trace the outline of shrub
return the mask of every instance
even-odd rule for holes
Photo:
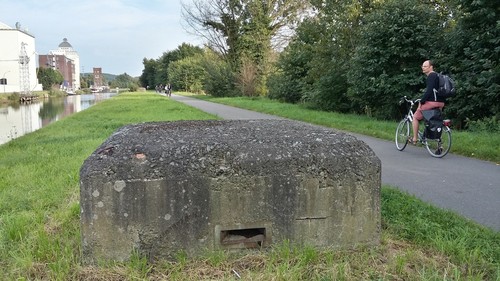
[[[487,117],[480,120],[475,121],[471,120],[467,120],[467,123],[466,128],[468,131],[475,132],[500,132],[500,123],[496,116],[494,116],[490,118]]]

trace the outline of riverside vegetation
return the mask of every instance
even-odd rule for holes
[[[19,93],[15,92],[17,93],[1,94],[0,95],[0,105],[15,105],[19,104],[20,97],[21,97]],[[52,90],[48,91],[39,91],[33,92],[30,94],[39,98],[45,98],[52,97],[50,98],[58,97],[62,97],[67,95],[66,92],[58,90]]]
[[[469,221],[453,213],[436,208],[392,187],[382,187],[382,232],[380,245],[376,247],[361,247],[345,250],[326,249],[322,250],[284,243],[265,250],[242,253],[210,252],[198,258],[188,259],[184,253],[178,253],[175,261],[158,261],[150,264],[145,258],[136,255],[127,263],[107,262],[95,267],[80,265],[81,249],[79,215],[79,170],[84,160],[119,127],[131,123],[196,119],[213,119],[217,118],[161,96],[148,93],[124,93],[41,129],[0,146],[0,275],[5,280],[233,280],[241,279],[246,280],[500,280],[500,234]],[[305,121],[320,124],[332,121],[331,113],[315,112],[302,113],[303,109],[279,107],[264,110],[266,101],[254,101],[259,110],[281,115],[309,116]],[[369,131],[385,132],[369,120],[352,116],[338,117],[340,129],[348,129],[341,124],[352,123]],[[396,123],[380,125],[393,131]],[[243,100],[247,107],[253,100]],[[482,155],[483,151],[475,151],[475,155]]]

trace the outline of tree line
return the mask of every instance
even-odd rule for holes
[[[317,109],[349,113],[367,114],[382,119],[396,119],[402,117],[398,102],[402,96],[419,97],[426,84],[420,66],[425,59],[434,60],[436,71],[450,74],[456,82],[457,95],[449,99],[445,108],[445,114],[452,119],[457,127],[464,127],[479,123],[488,124],[495,130],[499,129],[500,85],[500,4],[495,0],[314,0],[305,1],[283,0],[186,0],[183,4],[183,17],[188,29],[205,40],[204,48],[183,44],[173,51],[166,52],[158,59],[143,59],[144,69],[139,82],[144,86],[171,83],[175,90],[202,92],[215,96],[264,96],[292,103],[304,103]]]
[[[37,78],[42,86],[43,90],[48,91],[59,90],[61,85],[64,81],[62,74],[58,71],[51,68],[39,67],[41,68],[37,68]],[[113,77],[112,81],[107,81],[106,76],[103,77],[104,83],[111,88],[126,88],[132,91],[136,91],[139,87],[139,82],[137,78],[132,77],[126,73],[124,73]],[[80,79],[80,87],[88,92],[90,91],[89,89],[94,83],[94,75],[91,73],[82,73]]]

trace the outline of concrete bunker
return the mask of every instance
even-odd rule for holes
[[[265,247],[288,240],[294,243],[322,247],[346,248],[359,244],[378,244],[380,232],[380,204],[381,162],[365,143],[346,133],[304,123],[286,120],[249,120],[243,121],[187,121],[144,123],[122,127],[106,140],[84,163],[80,172],[83,262],[91,263],[101,260],[127,260],[135,250],[150,259],[169,258],[181,250],[192,256],[207,250],[222,249],[244,249]]]

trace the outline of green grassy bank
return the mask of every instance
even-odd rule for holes
[[[228,98],[214,98],[209,96],[195,95],[190,95],[194,97],[215,102],[261,112],[324,126],[361,134],[374,137],[393,141],[395,136],[395,130],[398,122],[390,121],[381,121],[370,117],[351,114],[342,114],[331,112],[325,112],[309,109],[300,104],[290,104],[264,98],[250,98],[246,97]],[[496,132],[477,132],[453,131],[453,140],[451,152],[465,156],[500,163],[500,133]]]
[[[81,246],[79,224],[79,170],[84,160],[106,139],[117,129],[126,124],[153,121],[200,119],[213,119],[214,117],[158,95],[147,93],[126,93],[100,103],[90,108],[41,129],[0,146],[0,277],[5,280],[237,280],[239,275],[243,280],[447,280],[500,280],[500,234],[479,226],[451,213],[435,208],[391,187],[384,187],[382,191],[382,234],[380,247],[343,250],[319,250],[285,244],[276,246],[264,251],[251,252],[244,255],[219,252],[209,253],[197,259],[188,259],[180,252],[176,261],[162,261],[152,264],[140,257],[134,257],[130,262],[105,264],[98,267],[88,267],[80,265]]]

